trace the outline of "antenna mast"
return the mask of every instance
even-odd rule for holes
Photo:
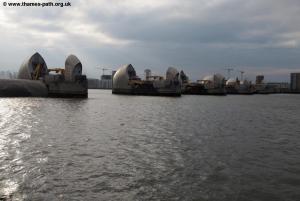
[[[226,71],[227,69],[227,77],[228,75],[227,80],[229,80],[231,76],[231,71],[235,70],[232,68],[225,68]]]
[[[245,72],[244,71],[240,71],[241,75],[241,81],[243,81],[243,75]]]

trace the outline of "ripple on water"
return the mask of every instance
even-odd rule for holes
[[[299,128],[295,122],[299,122],[299,100],[291,96],[229,96],[225,97],[185,96],[180,98],[117,96],[101,90],[90,92],[91,98],[85,100],[65,99],[0,99],[0,180],[1,192],[0,196],[17,200],[130,200],[250,200],[282,200],[295,201],[299,196]],[[279,101],[286,109],[278,106]]]

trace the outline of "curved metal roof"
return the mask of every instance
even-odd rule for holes
[[[136,72],[132,65],[131,64],[127,64],[118,69],[116,73],[114,74],[113,81],[113,88],[116,89],[129,89],[131,88],[128,84],[129,79],[136,76]]]
[[[174,80],[174,79],[178,80],[179,78],[179,73],[176,68],[172,67],[169,67],[166,72],[166,80]]]
[[[36,53],[32,55],[29,59],[25,60],[20,67],[18,74],[18,79],[27,79],[31,80],[34,79],[34,72],[39,64],[41,68],[40,72],[40,76],[37,78],[43,77],[48,74],[48,71],[46,63],[42,56],[37,52]]]
[[[69,55],[66,60],[65,63],[65,79],[68,80],[73,80],[76,75],[82,75],[82,65],[79,59],[74,55]]]
[[[218,73],[214,75],[215,77],[215,79],[222,80],[226,78],[222,75]]]
[[[226,81],[226,85],[235,85],[237,81],[236,80],[235,78],[231,78]]]
[[[201,80],[206,81],[212,81],[213,83],[214,79],[214,75],[210,75],[206,76]]]

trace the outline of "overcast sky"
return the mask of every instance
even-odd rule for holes
[[[150,68],[155,74],[164,74],[169,65],[182,69],[194,80],[199,79],[211,73],[221,73],[226,75],[225,67],[235,68],[233,75],[238,76],[240,70],[245,71],[246,77],[252,78],[257,74],[264,74],[267,80],[276,80],[289,81],[289,72],[300,71],[300,0],[294,0],[157,0],[70,0],[73,6],[61,8],[57,7],[36,8],[22,7],[16,8],[3,6],[2,1],[10,2],[14,0],[0,0],[0,70],[8,70],[17,71],[22,62],[35,52],[40,52],[46,61],[49,67],[64,67],[65,58],[71,53],[77,55],[83,64],[84,72],[90,77],[99,77],[102,72],[99,68],[111,68],[116,69],[121,65],[131,63],[141,76],[145,68]],[[43,2],[43,0],[38,1],[30,0],[30,2]],[[69,0],[56,0],[60,2],[66,2]]]

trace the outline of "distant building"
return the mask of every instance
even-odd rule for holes
[[[99,87],[102,89],[112,89],[112,75],[103,75],[102,74],[101,79],[99,83]]]
[[[264,75],[257,75],[256,78],[256,83],[254,84],[258,85],[263,84],[264,80]]]
[[[151,70],[149,69],[145,69],[144,74],[145,72],[145,80],[149,80],[151,76]]]
[[[4,71],[0,71],[0,79],[16,79],[17,77],[17,73],[16,72]]]
[[[93,79],[89,78],[88,81],[88,88],[91,89],[99,89],[99,81],[101,80],[97,79]]]
[[[114,70],[111,75],[102,75],[100,81],[99,79],[95,79],[89,78],[88,81],[88,88],[91,89],[112,89],[112,79],[115,72]]]
[[[102,75],[101,78],[101,80],[112,80],[112,75]]]
[[[290,92],[290,84],[287,82],[268,82],[266,85],[266,90],[267,90],[272,93],[286,93]]]
[[[300,93],[300,73],[291,73],[291,92],[295,92]]]

